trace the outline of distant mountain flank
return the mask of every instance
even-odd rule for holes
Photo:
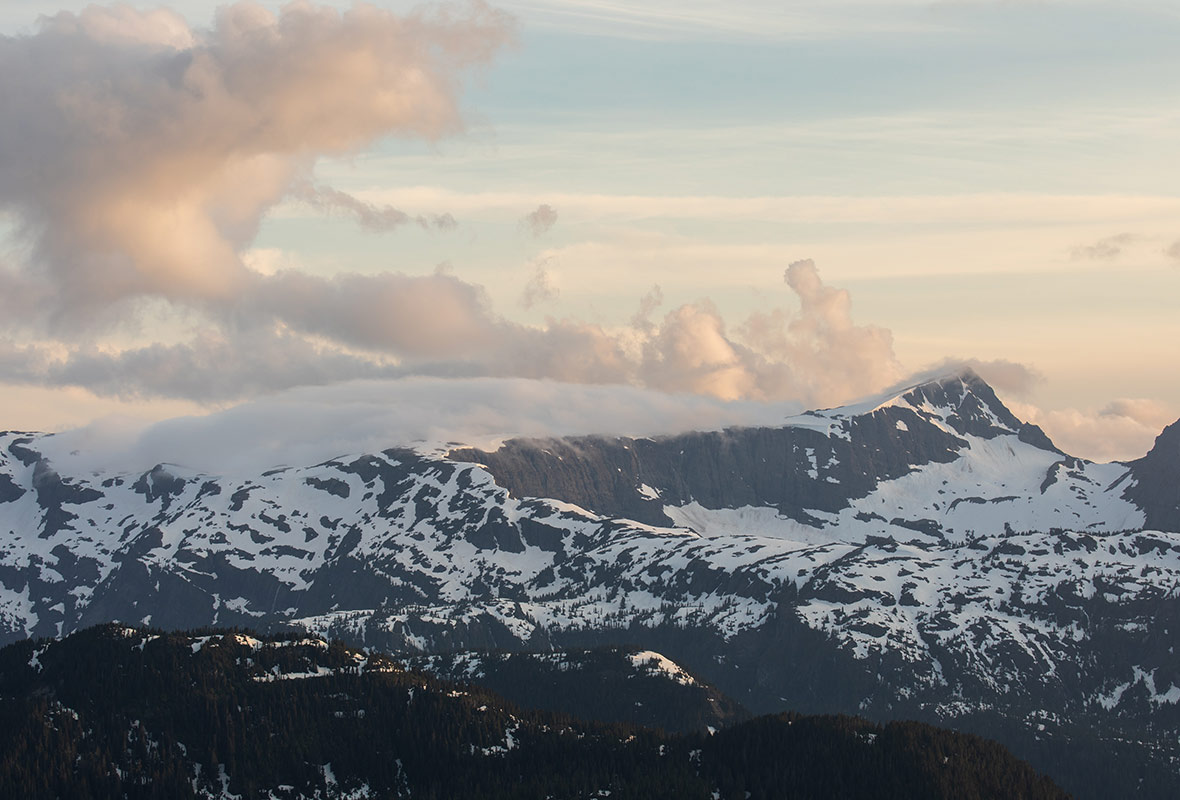
[[[455,658],[470,653],[628,648],[660,652],[755,713],[782,711],[858,713],[880,719],[911,717],[994,735],[1087,797],[1180,794],[1180,746],[1164,732],[1180,726],[1180,659],[1172,646],[1180,619],[1180,424],[1168,427],[1144,459],[1101,465],[1062,453],[1039,429],[1018,420],[980,377],[966,370],[859,404],[793,416],[778,426],[646,438],[594,437],[510,441],[492,452],[460,447],[445,455],[402,446],[230,478],[161,463],[137,472],[72,472],[53,462],[41,434],[0,433],[0,644],[31,636],[58,636],[113,620],[179,630],[215,625],[324,633],[407,657]]]

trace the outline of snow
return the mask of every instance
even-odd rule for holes
[[[1132,667],[1132,678],[1113,687],[1110,691],[1097,695],[1094,701],[1109,712],[1118,706],[1127,690],[1134,686],[1142,684],[1147,693],[1149,704],[1156,706],[1180,704],[1180,687],[1170,682],[1166,691],[1158,691],[1156,680],[1156,670],[1148,671],[1137,665]]]
[[[42,646],[35,648],[28,663],[29,667],[34,669],[38,672],[42,672],[42,665],[39,658],[48,650],[49,645],[42,645]]]
[[[673,522],[675,526],[686,528],[710,539],[727,539],[739,535],[774,539],[803,545],[828,543],[837,538],[835,534],[803,524],[781,515],[773,508],[746,506],[734,509],[709,509],[694,501],[682,506],[664,506],[664,512]]]
[[[660,653],[648,650],[644,650],[630,655],[630,660],[633,666],[654,675],[662,675],[671,679],[677,683],[684,686],[696,685],[696,680],[678,665]]]

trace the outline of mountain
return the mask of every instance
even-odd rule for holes
[[[1144,509],[1147,525],[1153,528],[1172,531],[1180,530],[1180,491],[1177,479],[1180,474],[1180,421],[1167,427],[1157,438],[1151,451],[1144,457],[1128,464],[1131,478],[1124,493],[1126,497]]]
[[[566,717],[520,711],[485,689],[437,681],[380,657],[315,638],[260,639],[243,633],[162,634],[112,625],[77,633],[58,641],[25,641],[0,650],[0,795],[27,798],[307,798],[589,798],[894,798],[1066,798],[1065,794],[993,742],[913,723],[879,726],[852,718],[785,715],[755,719],[720,732],[669,736],[635,727],[594,725]]]
[[[786,420],[782,427],[743,429],[652,439],[589,437],[553,441],[513,440],[494,453],[457,449],[449,458],[484,465],[514,496],[553,498],[602,514],[656,525],[689,527],[705,536],[740,532],[807,541],[857,541],[892,536],[902,541],[961,543],[970,536],[1058,528],[1109,531],[1144,527],[1146,512],[1162,499],[1143,496],[1143,506],[1124,496],[1118,485],[1129,476],[1127,464],[1096,464],[1061,453],[1038,427],[1017,420],[982,379],[970,370],[856,406],[810,413]]]
[[[661,652],[757,713],[791,710],[916,718],[996,736],[1082,796],[1178,796],[1180,747],[1166,732],[1180,725],[1180,666],[1170,630],[1180,623],[1179,431],[1169,427],[1146,457],[1127,464],[1097,464],[1062,453],[1037,427],[1020,422],[978,376],[968,370],[853,406],[806,413],[775,426],[642,439],[611,437],[509,441],[495,451],[396,448],[245,476],[206,475],[165,463],[136,473],[70,472],[47,456],[53,440],[38,434],[0,434],[0,438],[0,642],[62,634],[112,620],[175,629],[222,625],[313,630],[406,656],[481,650],[544,651],[620,646]]]

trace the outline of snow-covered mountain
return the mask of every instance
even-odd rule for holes
[[[806,414],[786,420],[782,427],[736,429],[651,440],[590,437],[549,442],[513,441],[495,452],[457,451],[450,457],[483,464],[517,496],[558,498],[606,515],[690,528],[707,537],[740,532],[807,542],[856,541],[891,536],[900,541],[960,543],[972,537],[1016,530],[1063,528],[1106,531],[1144,527],[1146,509],[1157,501],[1144,496],[1142,505],[1123,495],[1136,478],[1128,464],[1097,464],[1063,454],[1038,427],[1018,421],[976,374],[967,372],[858,405]]]
[[[1130,463],[1097,464],[1061,453],[1039,429],[1016,419],[977,375],[967,371],[858,405],[808,413],[774,426],[644,439],[605,437],[510,441],[491,453],[465,447],[444,452],[402,447],[231,479],[161,463],[138,473],[65,474],[46,455],[46,436],[14,433],[0,434],[0,641],[61,634],[111,619],[177,629],[208,625],[301,626],[402,653],[629,644],[665,652],[756,710],[854,711],[995,722],[1033,714],[1047,739],[1067,720],[1092,719],[1117,728],[1180,723],[1180,662],[1170,644],[1180,607],[1180,423],[1165,430],[1148,456]]]

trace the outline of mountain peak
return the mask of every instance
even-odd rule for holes
[[[938,418],[960,435],[973,435],[989,439],[999,435],[1016,434],[1023,441],[1045,450],[1060,452],[1045,433],[1038,426],[1019,420],[999,398],[992,387],[970,366],[964,365],[942,375],[928,379],[895,393],[890,400],[878,405],[908,406],[925,416]]]
[[[1145,456],[1128,464],[1134,479],[1124,491],[1124,497],[1143,504],[1150,509],[1147,515],[1147,525],[1152,528],[1170,531],[1180,530],[1180,500],[1176,488],[1180,483],[1180,420],[1164,428],[1156,439],[1153,447]]]
[[[915,390],[926,388],[956,386],[961,386],[972,391],[994,394],[991,386],[969,365],[964,365],[931,375],[901,391],[902,395]]]

